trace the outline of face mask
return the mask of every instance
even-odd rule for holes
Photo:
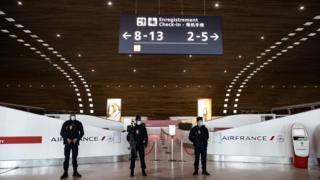
[[[142,122],[141,121],[137,121],[137,125],[141,125]]]
[[[198,124],[199,127],[203,126],[203,122],[201,120]]]

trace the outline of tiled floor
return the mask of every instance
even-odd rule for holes
[[[153,179],[157,180],[174,179],[204,179],[227,180],[298,180],[317,179],[320,174],[319,170],[317,169],[306,170],[294,168],[288,165],[268,164],[244,163],[225,163],[208,161],[208,170],[211,174],[211,176],[207,177],[200,175],[196,176],[192,176],[193,168],[193,164],[192,157],[185,154],[186,162],[169,162],[170,156],[171,155],[165,154],[165,148],[163,150],[159,144],[159,158],[162,161],[156,162],[152,162],[153,154],[151,153],[147,157],[147,177],[142,177],[141,174],[139,162],[137,161],[136,177],[132,178],[129,177],[129,162],[124,162],[104,164],[79,165],[79,172],[83,175],[82,180],[91,179],[100,180],[113,179],[111,180],[134,179]],[[38,168],[28,168],[16,169],[0,175],[0,180],[57,180],[62,172],[62,167],[42,167]],[[67,179],[74,179],[72,176]],[[177,160],[179,156],[179,153],[177,153]],[[69,174],[72,174],[71,170]]]

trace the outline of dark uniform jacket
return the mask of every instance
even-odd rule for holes
[[[128,142],[134,141],[137,145],[143,145],[147,146],[148,142],[148,136],[147,131],[145,127],[146,126],[141,125],[137,125],[135,126],[130,128],[128,132],[127,139]]]
[[[62,126],[60,134],[64,141],[64,144],[67,144],[67,139],[71,139],[72,140],[76,138],[78,140],[76,144],[78,145],[81,139],[84,135],[84,133],[83,126],[81,122],[77,120],[69,120],[65,122],[64,122],[63,126]]]
[[[195,145],[207,145],[208,143],[209,135],[208,130],[203,124],[200,128],[197,124],[197,126],[194,126],[190,131],[189,136],[189,140]]]

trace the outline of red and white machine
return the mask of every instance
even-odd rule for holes
[[[293,161],[294,167],[299,168],[307,168],[308,166],[309,150],[310,145],[308,133],[306,128],[301,124],[296,123],[294,124],[293,125],[291,131],[292,138],[293,152]]]

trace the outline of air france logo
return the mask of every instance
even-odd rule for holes
[[[143,17],[137,17],[136,21],[136,25],[140,27],[147,27],[145,26],[153,27],[157,27],[158,25],[158,18],[156,17],[147,17],[149,18]]]

